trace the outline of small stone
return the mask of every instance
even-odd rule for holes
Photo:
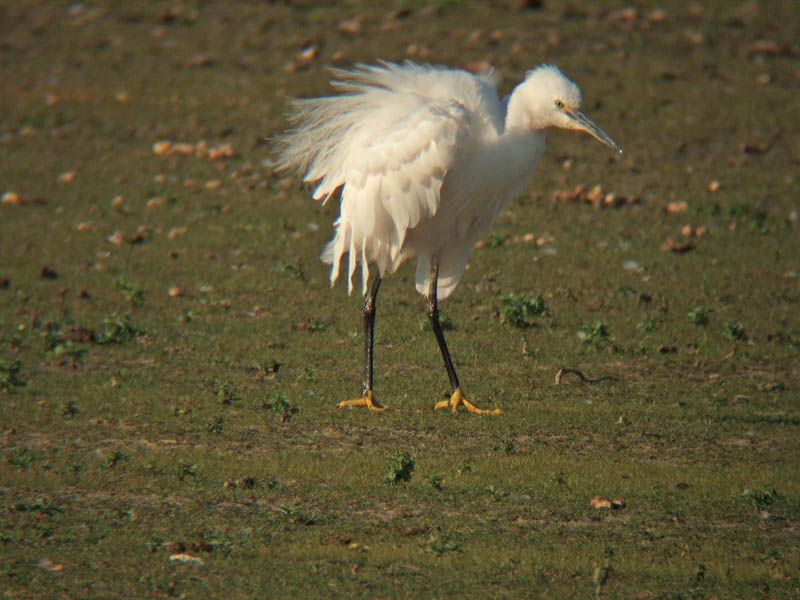
[[[779,54],[779,48],[777,42],[770,40],[761,40],[754,42],[748,47],[747,52],[750,55],[775,56]]]
[[[46,558],[39,560],[36,566],[38,568],[46,571],[58,573],[64,570],[64,565],[60,563],[56,565]]]
[[[699,46],[705,43],[705,38],[703,34],[696,30],[685,30],[684,34],[686,38],[691,44]]]
[[[235,151],[232,144],[228,143],[208,149],[208,155],[211,160],[217,160],[221,158],[233,157],[235,155]]]
[[[169,557],[169,560],[175,562],[179,562],[196,565],[197,566],[203,566],[203,560],[197,557],[184,553],[179,554],[174,554]]]
[[[175,143],[171,148],[170,154],[174,153],[179,154],[186,156],[193,155],[195,154],[195,147],[193,144],[185,143]]]
[[[365,14],[360,14],[353,18],[344,20],[338,23],[338,29],[344,33],[357,34],[361,32],[365,18]]]
[[[316,44],[311,44],[298,53],[297,57],[300,61],[308,63],[313,60],[318,56],[319,52],[319,46]]]
[[[689,240],[680,241],[676,241],[671,238],[669,238],[662,247],[662,251],[670,251],[681,254],[688,252],[696,248],[695,243]]]
[[[641,267],[640,263],[634,260],[627,260],[622,263],[622,268],[627,271],[638,271]]]
[[[600,185],[595,185],[586,195],[586,200],[595,206],[599,206],[604,196],[602,189]]]
[[[504,40],[505,34],[502,30],[496,29],[489,33],[487,40],[492,44],[498,44]]]
[[[627,7],[612,11],[607,16],[607,20],[611,22],[630,22],[635,20],[638,15],[638,10],[634,7]]]
[[[21,204],[21,200],[19,194],[10,190],[9,192],[5,192],[2,196],[2,203],[4,204],[17,205]]]
[[[152,234],[150,228],[145,225],[140,225],[137,229],[136,233],[130,241],[131,244],[139,244],[150,238]]]
[[[547,245],[555,242],[555,238],[548,234],[544,234],[539,237],[536,241],[537,246],[541,248]]]
[[[684,212],[688,209],[688,205],[686,201],[674,201],[668,203],[666,208],[667,212],[674,213],[680,213]]]
[[[158,141],[154,143],[152,147],[153,151],[156,155],[162,155],[167,154],[172,146],[172,142],[168,140],[161,140],[163,141]]]
[[[617,498],[611,499],[601,496],[596,496],[590,500],[591,506],[596,509],[613,509],[618,510],[626,507],[626,503],[622,500]]]

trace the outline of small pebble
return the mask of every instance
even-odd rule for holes
[[[152,147],[153,151],[156,155],[164,155],[169,151],[172,146],[172,142],[168,140],[164,140],[162,141],[158,141],[154,143]]]
[[[2,196],[2,203],[5,204],[17,205],[21,204],[20,196],[16,192],[11,191],[5,192]]]

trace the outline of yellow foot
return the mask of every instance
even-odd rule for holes
[[[504,410],[498,409],[491,410],[485,409],[481,409],[469,402],[463,395],[460,389],[458,387],[449,400],[444,400],[437,403],[434,407],[435,410],[450,408],[454,414],[458,411],[459,406],[463,406],[467,411],[480,414],[503,414]]]
[[[364,397],[353,400],[343,401],[338,405],[341,408],[357,406],[366,406],[370,410],[382,411],[386,408],[373,400],[373,392],[370,390]]]

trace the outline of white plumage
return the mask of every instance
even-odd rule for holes
[[[376,264],[381,276],[395,271],[404,260],[417,254],[416,287],[421,294],[427,291],[431,256],[439,257],[438,298],[448,297],[462,278],[471,248],[487,230],[506,201],[523,191],[545,146],[544,129],[550,125],[585,129],[606,143],[617,146],[597,128],[589,129],[580,110],[581,91],[553,65],[535,68],[504,102],[499,100],[492,72],[479,75],[438,67],[383,62],[380,66],[359,65],[353,70],[334,69],[338,80],[331,83],[342,93],[336,96],[294,101],[290,120],[295,128],[278,141],[281,146],[280,167],[298,169],[306,182],[316,183],[313,198],[326,201],[341,189],[341,213],[335,224],[337,232],[321,256],[331,265],[331,283],[337,279],[343,254],[349,254],[347,272],[349,293],[357,263],[362,267],[362,293],[366,293],[370,264]],[[556,102],[581,117],[568,116],[563,110],[556,110]]]
[[[339,79],[332,84],[342,93],[336,96],[295,101],[290,119],[294,128],[279,140],[281,168],[295,168],[307,183],[315,183],[314,198],[325,201],[340,190],[341,205],[335,235],[323,253],[323,260],[331,264],[331,284],[337,280],[343,255],[348,254],[348,289],[351,293],[356,266],[361,263],[365,340],[363,397],[340,403],[341,407],[366,406],[372,410],[383,410],[373,397],[373,346],[376,299],[383,276],[396,270],[405,259],[417,255],[416,288],[427,298],[427,312],[444,360],[452,390],[450,400],[437,403],[434,408],[449,408],[455,413],[461,406],[474,413],[499,413],[478,408],[465,399],[441,329],[437,301],[450,296],[463,275],[471,249],[489,227],[506,201],[523,191],[545,146],[545,128],[554,126],[585,131],[621,152],[614,141],[581,112],[581,91],[554,66],[546,65],[529,72],[508,98],[500,102],[492,73],[479,75],[438,67],[383,62],[378,66],[357,65],[353,70],[333,70]],[[367,296],[371,264],[378,266]]]

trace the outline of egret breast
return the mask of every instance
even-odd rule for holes
[[[441,188],[440,203],[437,212],[408,231],[403,250],[403,259],[415,254],[419,255],[416,276],[416,288],[422,294],[426,293],[431,256],[437,255],[440,261],[438,297],[443,300],[454,290],[463,275],[469,255],[476,242],[486,233],[505,204],[511,199],[519,195],[529,183],[535,166],[545,148],[544,132],[521,135],[510,132],[494,140],[474,145],[468,154],[460,156],[455,165],[446,175]]]

